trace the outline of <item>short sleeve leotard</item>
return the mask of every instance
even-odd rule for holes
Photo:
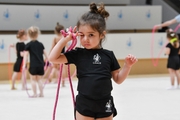
[[[180,66],[180,62],[178,53],[179,53],[180,48],[178,48],[172,47],[174,46],[170,43],[169,43],[165,46],[168,48],[170,48],[170,53],[168,57],[167,68],[172,68],[170,69],[178,70]]]
[[[34,67],[44,67],[44,62],[43,55],[44,49],[44,45],[40,42],[36,40],[35,41],[31,41],[28,43],[27,44],[25,48],[26,51],[29,51],[30,57],[30,68],[32,67],[36,68]]]
[[[91,49],[77,48],[73,50],[66,53],[65,54],[66,57],[68,61],[67,65],[72,63],[76,65],[77,71],[78,83],[78,87],[77,89],[79,93],[93,99],[98,99],[109,94],[111,94],[112,87],[112,83],[111,79],[112,77],[111,72],[120,68],[120,66],[113,52],[108,50],[103,49]]]
[[[24,51],[25,47],[25,43],[23,42],[18,42],[17,44],[16,42],[16,47],[17,57],[16,62],[15,62],[13,70],[16,72],[21,72],[22,68],[23,57],[19,54]]]

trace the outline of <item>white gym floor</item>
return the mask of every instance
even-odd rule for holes
[[[148,75],[146,76],[129,76],[122,84],[118,85],[113,82],[113,88],[112,94],[114,98],[115,105],[118,112],[118,115],[113,120],[180,120],[180,89],[170,90],[165,89],[170,85],[170,80],[168,75]],[[44,91],[44,98],[29,98],[26,92],[21,90],[21,83],[16,84],[18,89],[16,90],[10,90],[10,84],[0,82],[0,120],[52,120],[54,106],[57,87],[57,84],[46,84]],[[66,81],[66,87],[60,88],[60,92],[58,104],[56,112],[56,120],[74,120],[73,107],[73,102],[72,102],[70,86],[68,81]],[[77,80],[74,78],[73,83],[75,94],[77,93],[76,89],[77,85]],[[32,90],[29,90],[29,93],[32,94]],[[28,87],[31,88],[30,84],[28,84]]]

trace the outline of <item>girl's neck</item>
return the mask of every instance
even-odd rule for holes
[[[61,37],[63,35],[60,33],[56,35],[58,36],[56,37]]]
[[[37,39],[31,39],[31,41],[37,41]]]
[[[19,42],[24,42],[24,40],[22,39],[20,39]]]

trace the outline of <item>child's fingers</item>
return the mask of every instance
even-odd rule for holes
[[[127,59],[133,61],[131,62],[136,62],[137,60],[138,59],[134,56],[130,54],[127,56]]]
[[[73,32],[76,33],[77,33],[77,27],[76,25],[73,29]]]

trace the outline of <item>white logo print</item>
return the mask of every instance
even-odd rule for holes
[[[107,101],[105,108],[106,107],[105,113],[106,112],[112,112],[111,108],[112,106],[111,101],[110,99],[108,103]]]
[[[93,60],[94,60],[93,64],[101,64],[100,60],[101,58],[97,53],[95,56],[94,54]]]

